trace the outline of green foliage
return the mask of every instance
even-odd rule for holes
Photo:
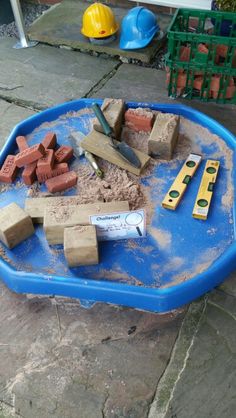
[[[216,0],[216,3],[219,9],[220,10],[224,11],[235,12],[236,10],[236,0]]]

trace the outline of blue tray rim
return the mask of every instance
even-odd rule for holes
[[[82,301],[88,301],[88,305],[98,302],[103,302],[128,306],[139,309],[163,313],[177,308],[199,297],[220,284],[236,267],[236,241],[234,241],[227,250],[204,272],[195,276],[187,281],[164,288],[143,287],[106,281],[90,279],[63,277],[17,271],[4,260],[0,258],[0,271],[2,279],[8,288],[17,293],[26,293],[63,296],[67,297],[78,298]],[[46,120],[51,121],[70,111],[75,111],[84,107],[91,107],[94,102],[101,104],[103,100],[92,98],[88,99],[80,99],[64,103],[43,111],[28,118],[15,126],[0,153],[0,165],[14,145],[16,135],[25,135],[31,132],[32,126],[37,127]],[[149,107],[156,110],[178,114],[187,118],[209,129],[221,137],[231,149],[236,150],[236,138],[230,131],[216,121],[201,112],[181,104],[167,104],[140,102],[126,102],[126,107]],[[234,231],[235,236],[235,199],[234,195],[233,213]],[[236,174],[235,169],[233,173],[233,184],[235,184]],[[236,158],[234,154],[234,163],[236,163]]]

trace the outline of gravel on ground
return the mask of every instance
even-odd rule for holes
[[[21,3],[22,11],[26,28],[27,28],[46,10],[51,6],[45,5],[35,4],[22,1]],[[14,21],[8,24],[4,24],[0,25],[0,37],[8,36],[13,37],[17,37],[18,39],[18,31],[15,23]]]

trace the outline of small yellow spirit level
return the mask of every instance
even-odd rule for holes
[[[167,209],[175,210],[183,196],[184,193],[191,179],[198,167],[201,161],[202,156],[195,154],[190,154],[184,164],[176,178],[162,202],[162,206]]]
[[[217,176],[220,164],[220,162],[215,160],[207,160],[205,168],[199,188],[192,215],[195,218],[205,220],[207,219],[209,209],[212,197],[214,184],[216,181]]]

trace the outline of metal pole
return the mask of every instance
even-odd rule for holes
[[[32,47],[38,44],[38,42],[33,41],[29,41],[29,39],[26,33],[26,31],[23,18],[22,11],[19,0],[10,0],[15,20],[16,25],[18,30],[20,40],[14,46],[14,48],[18,49]]]

